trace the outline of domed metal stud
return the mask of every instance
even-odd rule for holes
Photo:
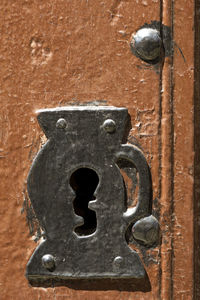
[[[53,270],[55,267],[55,261],[54,257],[50,254],[45,254],[42,258],[42,263],[44,267],[48,270]]]
[[[56,126],[58,129],[62,129],[66,128],[67,124],[66,120],[63,118],[61,118],[57,121]]]
[[[103,126],[104,130],[108,133],[114,133],[116,129],[116,125],[115,121],[111,119],[108,119],[104,121]]]
[[[157,60],[160,56],[162,44],[162,42],[159,31],[155,29],[151,28],[142,28],[135,32],[137,33],[132,35],[131,46],[132,51],[140,58],[143,60],[148,61],[152,61]]]

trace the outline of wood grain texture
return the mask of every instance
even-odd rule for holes
[[[0,58],[1,85],[0,90],[1,107],[0,118],[0,164],[1,180],[0,211],[1,215],[0,238],[1,242],[0,255],[1,264],[0,281],[1,300],[47,299],[52,300],[79,300],[192,299],[193,289],[193,261],[194,257],[193,246],[193,138],[194,134],[193,117],[194,108],[193,97],[193,69],[194,65],[193,50],[193,1],[176,2],[172,8],[172,1],[163,1],[162,5],[156,0],[135,1],[59,0],[50,1],[28,0],[2,0],[0,4],[1,13],[0,22],[2,28]],[[36,121],[35,113],[36,109],[66,105],[90,104],[88,103],[128,107],[133,126],[128,140],[137,139],[144,151],[151,168],[153,185],[153,208],[156,215],[161,214],[160,219],[163,237],[161,247],[145,250],[140,247],[136,247],[147,271],[151,285],[151,291],[147,292],[111,290],[79,290],[79,285],[75,288],[64,287],[47,289],[30,287],[24,275],[26,264],[36,245],[29,231],[26,213],[22,213],[27,175],[32,161],[45,139]],[[166,58],[162,73],[152,65],[148,65],[137,58],[131,53],[129,44],[132,33],[147,23],[162,20],[164,25],[174,26],[174,58]],[[179,47],[184,55],[184,60]]]
[[[200,138],[199,140],[200,132],[200,125],[199,127],[200,121],[200,55],[199,57],[200,49],[200,0],[195,0],[195,24],[194,22],[195,33],[194,31],[195,36],[194,63],[195,61],[194,68],[195,66],[194,73],[195,84],[194,91],[194,127],[195,125],[194,134],[194,156],[195,154],[194,161],[194,280],[194,299],[200,299],[200,207],[199,203],[200,195]]]
[[[162,6],[162,13],[161,17],[163,25],[168,26],[171,30],[171,38],[170,43],[171,55],[165,59],[162,71],[161,80],[161,156],[161,218],[162,234],[161,257],[161,286],[160,295],[161,299],[172,299],[173,288],[172,283],[173,238],[172,233],[173,196],[173,137],[174,133],[173,128],[173,96],[172,92],[173,74],[173,12],[172,0],[163,1]]]
[[[1,210],[2,214],[1,223],[1,244],[0,255],[3,272],[1,272],[1,299],[77,299],[85,300],[110,299],[157,299],[159,290],[159,249],[150,250],[142,254],[138,248],[141,258],[146,257],[147,263],[146,269],[150,279],[152,292],[145,294],[141,292],[111,291],[81,291],[65,287],[44,289],[30,287],[24,275],[27,262],[36,245],[29,233],[29,229],[26,223],[26,214],[21,214],[21,209],[23,205],[23,192],[28,172],[32,161],[43,140],[43,135],[36,121],[35,110],[41,108],[88,103],[95,103],[127,107],[131,115],[133,128],[131,135],[139,140],[152,167],[154,198],[158,198],[159,191],[158,186],[159,176],[158,172],[159,76],[152,67],[147,66],[131,53],[129,43],[131,34],[146,22],[150,24],[152,20],[159,20],[160,8],[159,2],[153,1],[77,1],[65,1],[61,0],[51,1],[40,1],[36,0],[28,1],[1,1],[0,7],[2,12],[1,19],[2,28],[1,43],[1,108],[1,156]]]
[[[193,1],[186,1],[181,4],[177,2],[174,3],[174,15],[173,19],[174,27],[174,39],[176,42],[174,49],[174,77],[173,81],[174,117],[174,203],[173,226],[173,295],[174,299],[193,299],[194,289],[193,267],[194,259],[194,230],[193,226],[194,218],[193,193],[194,185],[194,95],[194,5]],[[184,54],[180,55],[179,47]]]

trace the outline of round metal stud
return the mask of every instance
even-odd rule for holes
[[[115,266],[120,266],[123,261],[123,258],[121,256],[117,256],[116,258],[115,256],[114,262]]]
[[[45,268],[49,270],[53,270],[55,267],[55,261],[54,257],[50,254],[45,254],[42,258],[42,263]]]
[[[116,125],[115,121],[111,119],[108,119],[104,121],[103,126],[104,130],[108,133],[114,133],[116,129]]]
[[[66,128],[67,124],[66,120],[63,118],[61,118],[57,121],[56,126],[58,129],[62,129]]]
[[[148,246],[151,246],[158,243],[159,242],[160,230],[159,222],[158,221],[154,216],[150,215],[150,216],[143,218],[139,220],[134,224],[132,228],[132,232],[133,238],[137,240],[139,243],[144,244]]]
[[[132,51],[140,58],[146,61],[153,61],[159,58],[161,50],[162,42],[159,31],[155,29],[151,28],[142,28],[137,31],[132,37],[131,44]]]

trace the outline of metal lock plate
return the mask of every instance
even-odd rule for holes
[[[87,106],[64,107],[40,110],[38,116],[38,122],[49,140],[36,156],[28,176],[28,192],[32,205],[41,227],[45,233],[45,237],[34,252],[27,265],[26,275],[30,282],[42,282],[48,279],[58,281],[62,279],[113,278],[144,278],[145,270],[137,252],[131,249],[128,245],[125,238],[127,228],[134,225],[137,230],[137,223],[141,219],[151,215],[151,178],[149,168],[143,153],[136,146],[125,144],[129,126],[129,116],[126,108]],[[139,192],[137,207],[126,209],[126,190],[119,166],[124,163],[135,166],[139,174]]]

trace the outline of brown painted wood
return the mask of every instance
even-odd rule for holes
[[[162,299],[192,299],[193,295],[193,265],[194,257],[193,238],[194,234],[193,229],[193,194],[194,182],[193,174],[194,146],[193,142],[194,134],[193,114],[194,108],[193,98],[194,76],[194,59],[192,50],[194,45],[193,24],[193,15],[194,9],[191,1],[184,4],[184,6],[178,2],[174,3],[167,1],[163,7],[163,23],[166,21],[173,29],[173,55],[170,61],[165,60],[165,65],[163,69],[163,84],[167,86],[163,96],[163,106],[165,110],[162,116],[162,120],[165,132],[163,135],[165,148],[162,156],[166,167],[164,170],[163,187],[164,191],[167,190],[161,202],[163,209],[162,216],[164,223],[164,239],[161,248],[161,255],[162,271],[162,286],[161,291]],[[181,26],[184,21],[184,27]],[[187,40],[183,38],[187,36]]]
[[[195,285],[194,264],[197,251],[194,245],[198,244],[198,232],[195,225],[198,220],[198,213],[194,214],[194,209],[198,207],[198,192],[193,203],[194,178],[198,187],[199,172],[194,167],[194,151],[199,149],[198,143],[194,144],[194,107],[199,107],[198,101],[193,99],[194,87],[194,6],[193,0],[181,2],[151,0],[119,1],[62,0],[50,1],[27,0],[11,1],[2,0],[0,4],[1,14],[0,20],[2,28],[0,58],[1,85],[0,92],[1,101],[0,158],[1,181],[0,185],[1,195],[0,208],[1,216],[0,239],[1,243],[0,254],[1,265],[0,280],[0,299],[12,299],[89,300],[176,299],[193,299],[194,294],[198,300],[198,284]],[[143,293],[138,283],[133,290],[110,289],[107,283],[101,290],[81,290],[79,285],[74,287],[36,288],[30,287],[24,275],[26,263],[36,246],[28,226],[32,224],[26,210],[26,179],[32,160],[45,140],[44,136],[36,122],[35,110],[40,108],[89,103],[119,106],[126,106],[131,116],[132,124],[129,140],[137,139],[144,151],[151,168],[153,185],[153,208],[156,215],[160,215],[162,234],[162,243],[156,248],[141,252],[141,247],[136,249],[145,265],[149,278],[151,289],[143,287]],[[164,64],[156,67],[143,62],[131,53],[129,45],[132,33],[145,24],[153,21],[160,21],[171,28],[173,39],[171,43],[172,55],[165,58]],[[195,129],[198,134],[199,116],[195,114]],[[195,155],[195,162],[199,163],[199,157]],[[199,94],[196,88],[196,100]]]
[[[161,163],[161,210],[160,208],[161,216],[162,235],[161,254],[161,280],[160,295],[161,299],[171,299],[172,289],[172,254],[172,215],[173,183],[173,167],[172,163],[173,135],[173,114],[172,85],[171,87],[173,73],[172,69],[173,63],[173,52],[171,55],[165,59],[161,75],[161,91],[163,91],[161,95]],[[162,12],[162,23],[170,28],[172,36],[172,18],[173,20],[172,11],[172,2],[170,0],[166,1],[163,1]],[[173,41],[171,38],[170,49],[173,49]]]
[[[173,97],[174,101],[173,105],[174,117],[174,148],[173,163],[174,177],[173,210],[173,271],[172,275],[173,281],[173,295],[174,299],[188,299],[192,298],[193,290],[193,272],[194,250],[193,246],[194,240],[194,233],[193,224],[194,220],[193,209],[194,167],[194,101],[193,97],[194,93],[194,50],[191,52],[191,44],[193,50],[194,40],[193,22],[194,14],[194,9],[192,0],[184,3],[184,10],[180,3],[175,3],[173,20],[174,24],[174,38],[177,45],[174,49],[174,54]],[[179,55],[178,47],[181,49],[184,56]],[[181,29],[184,21],[184,33]],[[185,36],[189,37],[183,41]]]
[[[194,172],[194,280],[194,298],[196,299],[200,298],[200,208],[199,204],[200,194],[200,138],[199,140],[200,132],[200,113],[199,115],[200,109],[200,58],[199,54],[200,50],[200,1],[196,0],[195,3],[195,49],[194,53],[195,55],[194,59],[195,63],[194,77],[195,81],[194,96],[194,124],[195,128],[194,133],[194,167],[195,165]]]

